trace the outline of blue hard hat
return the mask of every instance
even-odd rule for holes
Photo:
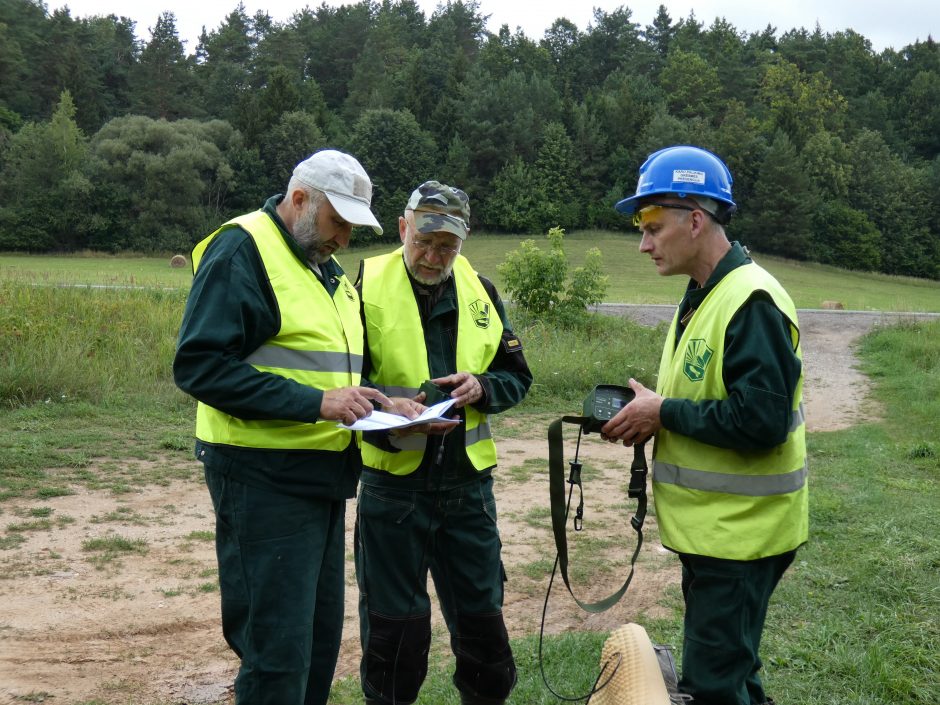
[[[719,222],[725,222],[736,209],[736,205],[732,199],[732,179],[729,169],[720,158],[705,149],[688,145],[680,145],[662,149],[650,155],[641,167],[635,195],[619,201],[615,207],[617,211],[629,215],[635,212],[641,199],[660,194],[670,194],[682,198],[699,196],[713,199],[721,204]]]

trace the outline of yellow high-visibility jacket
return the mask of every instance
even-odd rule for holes
[[[211,241],[227,228],[238,226],[250,234],[257,247],[276,298],[281,321],[279,331],[245,360],[257,369],[273,373],[322,390],[359,384],[362,366],[363,336],[357,291],[344,275],[332,296],[290,249],[272,219],[261,210],[232,219],[195,246],[192,255],[194,271],[198,268],[202,256]],[[338,427],[335,421],[308,423],[286,420],[243,420],[200,402],[197,407],[196,436],[205,442],[263,449],[285,449],[342,451],[353,441],[353,433]]]
[[[678,552],[728,559],[749,560],[781,554],[802,545],[808,538],[808,496],[804,417],[802,403],[803,377],[802,372],[793,399],[790,430],[784,443],[767,450],[737,450],[713,446],[663,428],[658,433],[654,449],[653,491],[662,544]],[[667,336],[660,365],[657,392],[665,398],[681,398],[695,401],[728,399],[722,375],[725,336],[729,322],[756,290],[765,291],[790,322],[793,349],[802,360],[795,305],[780,284],[760,266],[749,262],[729,272],[705,298],[675,346],[676,317]]]

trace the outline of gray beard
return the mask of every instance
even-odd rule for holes
[[[324,240],[316,227],[316,210],[308,209],[304,215],[295,223],[293,237],[304,251],[309,261],[315,265],[329,260],[329,255],[321,255],[318,251]]]
[[[415,270],[406,258],[402,257],[407,270],[411,277],[417,282],[425,286],[432,287],[437,286],[447,280],[451,275],[452,269],[452,265],[443,269],[435,280],[428,279],[417,274]]]

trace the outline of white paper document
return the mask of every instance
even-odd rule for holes
[[[374,410],[369,416],[359,419],[353,424],[337,424],[341,427],[349,430],[366,431],[378,431],[404,428],[417,425],[445,421],[453,421],[454,419],[447,418],[443,415],[454,405],[456,399],[448,399],[428,408],[415,419],[409,419],[405,416]]]

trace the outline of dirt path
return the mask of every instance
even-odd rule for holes
[[[71,519],[47,531],[29,532],[26,542],[0,553],[0,705],[27,702],[134,704],[227,702],[237,662],[224,644],[219,627],[211,508],[195,462],[191,480],[121,496],[78,489],[74,495],[43,500],[9,501],[0,506],[3,521],[10,524],[39,506],[51,508],[53,517]],[[501,465],[497,482],[504,558],[509,576],[505,611],[513,638],[537,631],[554,552],[549,526],[543,419],[507,419],[499,421]],[[574,575],[575,587],[580,599],[595,599],[617,588],[627,573],[627,547],[635,545],[626,520],[624,462],[628,463],[624,448],[590,439],[581,446],[585,469],[586,532],[571,539],[572,564],[600,566],[592,575]],[[866,380],[853,368],[852,344],[882,318],[879,314],[802,313],[806,372],[807,428],[815,431],[840,429],[878,412],[865,396]],[[676,561],[652,540],[644,547],[629,598],[602,615],[586,616],[556,586],[546,625],[550,633],[572,628],[605,630],[645,613],[655,616],[663,586],[677,583]],[[354,579],[350,560],[347,577],[347,617],[337,678],[356,673],[359,655]],[[147,548],[110,557],[83,550],[83,540],[109,537],[144,541]],[[626,313],[648,323],[664,316],[663,307],[637,307]],[[351,555],[351,530],[355,507],[350,502],[347,519],[347,555]],[[535,439],[516,431],[521,422],[538,429]],[[444,646],[440,617],[435,615],[435,643]],[[591,560],[577,561],[579,553],[590,552]]]

